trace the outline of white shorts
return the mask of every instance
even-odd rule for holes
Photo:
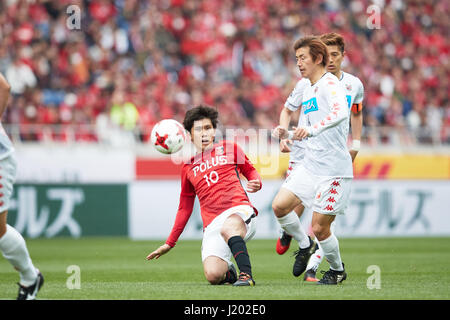
[[[286,172],[286,180],[293,171],[298,164],[299,166],[299,162],[294,162],[290,161],[289,164],[289,166]]]
[[[5,158],[0,160],[0,213],[1,213],[9,209],[10,201],[11,196],[13,191],[13,185],[15,181],[16,175],[16,169],[17,165],[16,160],[13,153]]]
[[[232,214],[236,214],[242,217],[243,220],[246,221],[247,231],[243,241],[249,241],[254,235],[256,231],[256,218],[254,210],[250,205],[241,205],[230,208],[219,215],[205,228],[203,236],[201,252],[203,261],[209,256],[216,256],[226,261],[230,266],[232,263],[232,254],[230,248],[221,235],[221,231],[224,221]]]
[[[333,178],[317,176],[306,170],[302,164],[298,164],[286,179],[282,186],[284,188],[294,193],[302,202],[305,207],[311,207],[314,212],[331,215],[344,214],[348,204],[351,188],[352,178]]]

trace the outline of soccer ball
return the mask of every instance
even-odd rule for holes
[[[183,146],[186,141],[186,132],[184,128],[178,121],[171,119],[164,119],[157,123],[154,127],[151,133],[151,144],[160,152],[166,154],[171,154],[176,152],[180,150]]]

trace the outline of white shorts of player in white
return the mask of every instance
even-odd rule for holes
[[[331,215],[344,214],[346,207],[347,207],[350,194],[352,178],[333,178],[317,176],[311,173],[300,163],[293,170],[286,179],[282,186],[284,188],[294,193],[302,202],[305,207],[311,207],[314,212]]]
[[[209,256],[216,256],[226,261],[230,266],[232,263],[232,253],[228,245],[223,238],[221,234],[221,230],[224,222],[231,214],[237,214],[246,222],[247,230],[244,240],[246,242],[253,238],[256,232],[256,218],[254,210],[251,206],[245,205],[239,205],[226,210],[219,215],[205,228],[203,236],[201,252],[203,261]]]
[[[310,207],[305,207],[300,219],[300,221],[305,230],[307,230],[307,233],[311,236],[313,235],[311,225],[312,215],[312,211]],[[301,164],[301,162],[295,161],[297,162],[291,161],[290,160],[289,165],[289,166],[286,172],[286,179],[288,178],[290,174],[294,171],[295,168]],[[282,230],[281,228],[281,232],[283,232]]]
[[[292,172],[299,163],[300,162],[296,162],[290,161],[289,164],[288,168],[286,172],[286,180]]]
[[[13,189],[13,185],[15,181],[17,164],[13,153],[5,158],[0,160],[0,213],[5,211],[9,209],[10,201]]]

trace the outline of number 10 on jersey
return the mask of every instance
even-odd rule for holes
[[[202,177],[204,177],[208,186],[208,188],[211,184],[212,183],[217,183],[219,178],[218,173],[216,171],[212,171],[208,174],[210,175],[206,174]]]

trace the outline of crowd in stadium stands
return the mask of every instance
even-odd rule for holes
[[[145,142],[153,125],[162,118],[173,118],[181,121],[187,108],[202,103],[218,107],[223,126],[247,129],[252,127],[271,128],[276,125],[285,100],[300,76],[292,47],[295,40],[304,35],[337,32],[343,35],[346,42],[344,70],[360,77],[365,86],[364,114],[365,136],[370,138],[376,132],[378,141],[400,143],[450,143],[449,56],[450,5],[448,1],[362,0],[351,1],[341,0],[276,0],[155,0],[91,0],[5,0],[0,2],[0,69],[12,86],[11,104],[2,122],[18,128],[22,140],[65,140],[72,139],[88,141],[105,140],[111,135],[107,128],[119,127]],[[417,134],[393,135],[389,132],[408,132]],[[33,124],[57,125],[47,127]]]

